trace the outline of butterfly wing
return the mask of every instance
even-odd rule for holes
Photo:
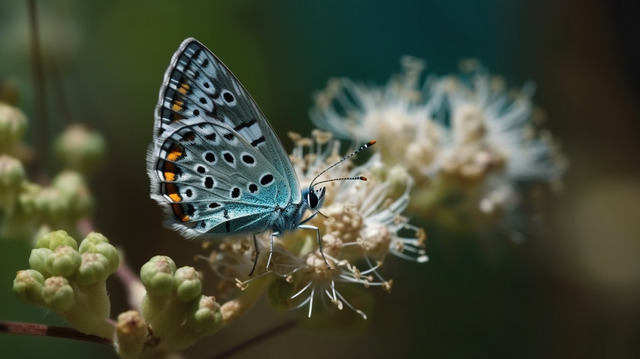
[[[155,113],[154,138],[147,155],[147,168],[151,183],[151,195],[167,212],[167,224],[187,237],[195,237],[203,234],[222,235],[264,231],[271,228],[275,208],[299,202],[301,194],[294,170],[282,145],[264,116],[246,90],[222,62],[197,40],[189,38],[182,43],[174,55],[166,72]]]

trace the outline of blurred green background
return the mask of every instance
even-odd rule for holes
[[[542,235],[517,245],[503,238],[455,235],[429,226],[428,263],[421,265],[390,259],[383,274],[395,280],[392,295],[378,292],[365,329],[335,331],[291,330],[239,353],[236,358],[276,357],[287,358],[405,357],[458,358],[632,358],[640,356],[640,136],[638,111],[640,58],[633,7],[622,1],[587,0],[457,1],[379,1],[331,0],[321,1],[37,1],[47,88],[46,111],[49,141],[69,123],[81,122],[106,135],[109,148],[107,165],[90,183],[97,200],[95,223],[100,231],[125,250],[129,263],[135,270],[154,254],[169,254],[180,265],[191,265],[194,254],[206,254],[197,243],[189,242],[161,226],[161,213],[149,197],[145,161],[160,83],[172,53],[186,36],[197,37],[226,63],[255,98],[288,149],[287,130],[308,134],[312,127],[307,115],[313,92],[324,87],[330,76],[345,76],[356,80],[381,84],[399,69],[399,57],[406,54],[426,59],[429,73],[455,73],[459,59],[478,58],[494,73],[504,75],[510,88],[532,79],[537,84],[536,101],[548,113],[550,130],[560,139],[570,162],[563,193],[548,202]],[[33,119],[34,102],[26,2],[0,2],[0,80],[18,86],[20,107]],[[0,269],[0,319],[61,324],[55,315],[17,302],[10,290],[15,271],[26,268],[29,250],[26,243],[2,242]],[[114,358],[110,348],[58,339],[0,335],[2,358]],[[275,314],[263,302],[240,321],[186,351],[189,358],[207,358],[302,313]],[[110,281],[114,315],[128,308],[118,281]],[[48,157],[50,175],[58,170]]]

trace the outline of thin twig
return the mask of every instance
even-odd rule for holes
[[[221,359],[228,358],[252,346],[272,337],[285,331],[293,328],[298,325],[298,321],[290,321],[281,324],[269,330],[254,337],[227,350],[212,357],[212,359]]]
[[[45,80],[41,50],[40,49],[40,42],[37,12],[37,8],[35,0],[27,0],[28,7],[30,34],[30,48],[32,63],[32,68],[34,85],[35,111],[34,115],[35,119],[35,144],[37,153],[41,155],[46,153],[47,140],[46,137],[48,133],[47,129],[46,112],[45,108],[46,102]]]
[[[0,321],[0,333],[4,333],[24,335],[53,337],[69,339],[96,343],[108,345],[112,345],[112,342],[108,339],[93,335],[83,333],[71,328],[40,324],[16,322]]]

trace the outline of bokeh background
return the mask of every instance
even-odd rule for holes
[[[425,222],[429,233],[427,265],[394,261],[386,266],[385,276],[395,278],[392,295],[378,292],[367,322],[358,327],[327,330],[296,328],[239,352],[237,358],[273,357],[290,358],[402,357],[465,358],[632,358],[640,356],[640,136],[638,111],[640,78],[637,11],[629,2],[596,0],[447,1],[382,1],[331,0],[321,1],[236,1],[37,1],[47,92],[46,113],[48,142],[70,123],[83,123],[105,135],[109,147],[107,163],[90,183],[97,202],[94,218],[97,228],[126,252],[128,262],[135,270],[154,254],[169,254],[180,265],[193,265],[193,255],[207,252],[161,226],[161,212],[149,198],[145,162],[159,86],[171,55],[183,39],[193,35],[210,48],[231,68],[260,105],[288,149],[287,130],[308,134],[312,127],[308,117],[312,94],[335,75],[380,84],[399,69],[400,56],[407,54],[428,60],[428,72],[444,75],[457,71],[458,60],[474,57],[482,61],[493,73],[503,75],[511,88],[533,79],[537,86],[535,101],[548,113],[548,126],[560,140],[570,161],[563,192],[547,201],[544,225],[537,236],[517,245],[502,237],[479,240],[479,236],[451,232]],[[33,119],[35,109],[26,1],[0,2],[0,80],[19,89],[19,106]],[[53,314],[19,303],[10,292],[15,272],[28,266],[28,244],[3,241],[0,245],[0,319],[62,324]],[[263,302],[240,321],[184,352],[190,358],[208,358],[292,318],[303,317],[304,313],[277,314]],[[114,358],[110,348],[58,339],[0,335],[0,352],[3,358]],[[114,314],[128,309],[119,282],[110,280]],[[48,153],[41,153],[51,175],[58,170]],[[32,126],[29,139],[34,142],[36,128]]]

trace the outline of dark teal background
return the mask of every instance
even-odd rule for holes
[[[193,265],[193,255],[206,253],[197,245],[160,226],[161,212],[149,198],[145,160],[161,78],[173,52],[184,38],[194,36],[216,53],[251,92],[288,149],[287,130],[308,134],[312,127],[308,117],[313,92],[323,88],[330,77],[341,76],[380,85],[398,70],[401,55],[412,55],[427,60],[428,72],[442,75],[457,71],[458,60],[474,57],[482,61],[493,73],[503,75],[509,87],[518,87],[530,79],[537,84],[536,102],[549,114],[548,126],[561,141],[571,162],[564,193],[550,200],[541,236],[518,245],[498,237],[481,240],[477,236],[453,234],[426,223],[429,233],[429,264],[419,265],[390,258],[382,273],[395,280],[392,295],[370,290],[376,297],[365,329],[318,331],[297,328],[240,352],[238,358],[280,357],[285,358],[409,357],[432,358],[632,358],[640,355],[640,270],[616,255],[638,252],[636,227],[605,235],[598,243],[583,242],[581,217],[574,217],[593,196],[594,188],[614,189],[620,182],[637,191],[639,172],[637,47],[628,10],[619,3],[594,0],[436,1],[258,1],[37,1],[47,84],[47,137],[49,141],[69,123],[80,122],[104,134],[109,147],[107,164],[90,182],[98,204],[94,218],[97,228],[124,251],[134,270],[155,254],[170,254],[179,265]],[[25,3],[15,1],[0,3],[0,81],[18,86],[20,107],[33,119],[34,105]],[[16,270],[26,268],[29,250],[27,244],[2,242],[0,272],[0,320],[60,323],[54,314],[18,303],[9,290]],[[1,358],[60,358],[113,357],[109,348],[57,339],[0,335]],[[303,312],[276,315],[263,303],[238,322],[186,351],[189,358],[207,358]],[[638,209],[636,202],[604,202],[599,220],[616,228],[620,214]],[[109,281],[114,314],[128,309],[119,282]],[[590,250],[601,251],[604,264],[585,261],[581,253]],[[593,269],[621,268],[613,279]],[[51,175],[58,169],[45,153]],[[32,142],[39,128],[31,128],[28,140]],[[212,285],[206,293],[216,294]]]

